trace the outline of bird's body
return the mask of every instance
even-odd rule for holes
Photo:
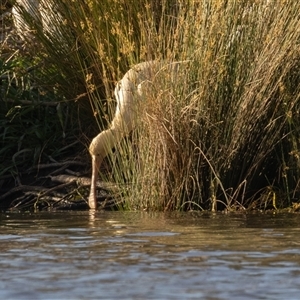
[[[140,104],[141,100],[146,99],[148,88],[155,88],[155,81],[160,80],[160,75],[164,76],[164,73],[173,74],[181,62],[168,63],[159,61],[148,61],[136,65],[130,69],[118,83],[115,89],[115,95],[117,102],[117,106],[114,118],[113,119],[110,128],[97,135],[92,141],[89,148],[92,160],[92,172],[90,193],[88,202],[91,209],[97,209],[96,192],[96,185],[99,169],[102,162],[113,146],[117,143],[135,127],[137,118],[144,112],[140,109],[144,106]]]

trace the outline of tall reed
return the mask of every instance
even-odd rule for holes
[[[183,209],[230,209],[281,207],[289,205],[299,197],[299,69],[300,5],[295,1],[246,1],[157,1],[153,0],[128,2],[119,0],[83,1],[55,0],[55,6],[60,15],[58,22],[47,22],[57,27],[58,36],[37,30],[38,39],[43,45],[44,61],[53,66],[58,75],[60,91],[69,93],[71,86],[74,98],[85,95],[89,100],[101,130],[106,127],[114,111],[114,102],[112,94],[116,81],[120,79],[129,67],[139,62],[153,59],[171,61],[188,61],[180,71],[157,81],[143,104],[144,108],[137,128],[129,139],[124,139],[110,156],[111,173],[102,175],[102,179],[119,183],[122,187],[127,209],[156,209],[160,210]],[[50,6],[54,3],[47,1]]]

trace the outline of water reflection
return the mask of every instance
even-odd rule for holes
[[[0,268],[0,299],[105,299],[109,298],[136,299],[268,299],[298,299],[300,289],[299,226],[300,216],[296,214],[282,215],[231,215],[200,213],[175,213],[171,214],[119,212],[65,212],[30,214],[0,214]]]

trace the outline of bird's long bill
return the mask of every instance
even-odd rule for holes
[[[89,207],[92,209],[96,209],[97,207],[96,191],[96,187],[98,176],[98,174],[101,162],[101,158],[98,156],[92,155],[92,175],[91,180],[90,193],[88,201]]]

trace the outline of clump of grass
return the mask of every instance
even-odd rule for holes
[[[289,205],[299,197],[299,94],[299,22],[300,5],[294,1],[288,3],[284,2],[252,1],[245,3],[234,1],[209,1],[182,3],[178,1],[152,1],[128,3],[121,1],[99,1],[75,2],[68,0],[55,2],[55,6],[60,15],[56,22],[51,22],[51,13],[46,24],[53,24],[55,30],[46,32],[37,29],[37,38],[43,46],[41,56],[46,66],[44,75],[52,82],[57,81],[59,93],[69,95],[68,99],[81,99],[85,105],[91,104],[100,131],[106,127],[114,111],[113,91],[116,81],[120,79],[130,66],[139,62],[153,59],[171,61],[190,61],[174,76],[166,75],[163,80],[155,82],[155,89],[149,91],[137,128],[129,139],[124,139],[110,157],[111,173],[102,175],[102,179],[116,182],[122,186],[127,209],[169,210],[174,209],[223,209],[234,210],[248,207],[259,208],[278,208]],[[53,7],[54,2],[48,1],[49,8]]]
[[[73,153],[68,145],[76,142],[77,137],[80,133],[80,129],[75,105],[70,106],[63,97],[56,94],[55,90],[47,90],[42,85],[37,85],[37,81],[43,81],[38,70],[32,68],[32,63],[15,53],[15,56],[10,56],[9,59],[0,58],[0,76],[1,80],[0,103],[0,177],[10,175],[14,177],[20,172],[27,170],[31,167],[38,164],[49,160],[50,155],[53,160],[64,157]]]
[[[230,209],[244,208],[258,202],[269,202],[265,207],[281,208],[283,203],[290,205],[289,199],[297,194],[298,179],[289,177],[289,184],[285,183],[288,169],[278,154],[298,152],[298,146],[295,142],[299,136],[299,128],[295,123],[291,132],[290,124],[297,118],[299,98],[299,77],[295,76],[295,69],[299,68],[299,33],[296,29],[300,25],[295,11],[299,12],[300,6],[295,4],[273,6],[254,3],[248,6],[244,4],[213,2],[189,7],[176,17],[178,22],[172,37],[178,37],[176,48],[170,50],[172,59],[176,57],[193,60],[188,69],[179,75],[173,87],[166,86],[159,95],[149,96],[148,101],[151,111],[143,121],[145,125],[138,128],[137,147],[142,154],[142,170],[137,167],[132,186],[133,196],[130,204],[132,208],[178,209],[209,208],[213,210],[225,208]],[[293,196],[289,193],[287,187],[293,186]],[[290,82],[289,91],[285,85]],[[288,143],[292,138],[294,145]],[[197,28],[193,28],[193,24],[198,24]]]
[[[41,31],[40,24],[34,21],[32,16],[24,12],[24,16],[29,23],[28,28],[34,29],[31,36],[27,36],[28,40],[22,45],[12,31],[0,46],[0,174],[1,178],[6,179],[10,176],[13,180],[21,173],[40,163],[49,162],[49,156],[52,160],[61,159],[75,154],[72,145],[76,144],[78,152],[83,151],[84,147],[78,143],[78,138],[83,134],[79,127],[83,125],[78,118],[78,103],[68,101],[71,93],[60,93],[60,83],[52,77],[59,73],[54,64],[47,63],[45,59],[46,53],[33,34]],[[11,18],[6,17],[3,24],[3,28],[9,28],[11,24]]]

